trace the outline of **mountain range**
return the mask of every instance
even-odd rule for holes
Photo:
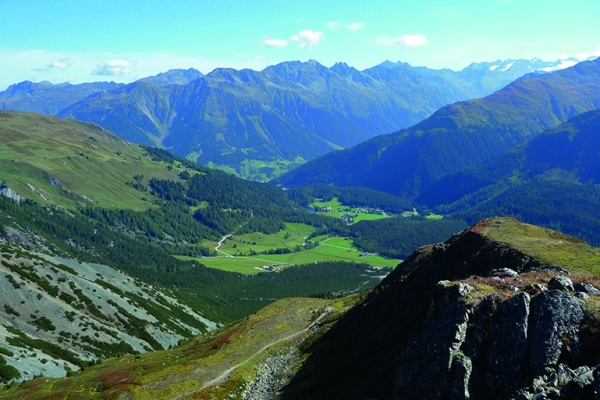
[[[586,61],[566,69],[543,75],[538,75],[519,80],[484,98],[459,102],[441,108],[428,118],[412,127],[392,134],[379,136],[347,150],[333,152],[300,167],[273,181],[284,186],[315,185],[361,186],[383,191],[403,197],[415,198],[431,184],[444,176],[488,161],[581,113],[600,108],[600,59]]]
[[[35,112],[48,115],[54,115],[67,106],[83,99],[88,96],[101,91],[115,89],[122,85],[114,82],[103,82],[85,83],[74,85],[68,83],[56,84],[46,81],[36,83],[28,81],[24,81],[10,86],[7,90],[0,92],[0,109],[5,110],[15,110],[27,112]]]
[[[351,147],[376,135],[389,133],[418,123],[442,106],[462,100],[488,95],[528,73],[561,67],[559,61],[551,63],[536,59],[472,64],[460,71],[438,70],[387,61],[361,72],[341,62],[329,68],[315,62],[286,62],[257,71],[247,70],[217,69],[205,76],[195,70],[173,70],[126,85],[112,83],[72,85],[24,82],[10,87],[0,94],[0,108],[36,112],[93,122],[132,142],[163,147],[179,155],[204,164],[229,166],[231,171],[247,177],[266,179],[280,174],[284,170],[333,150]],[[284,166],[273,166],[276,161]]]

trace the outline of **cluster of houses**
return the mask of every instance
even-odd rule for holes
[[[370,207],[364,207],[360,208],[357,208],[353,211],[356,213],[364,213],[375,214],[386,215],[386,213],[381,209],[377,207],[374,208]]]
[[[337,211],[349,211],[339,218],[345,222],[349,225],[353,223],[358,213],[373,214],[378,214],[378,215],[395,217],[398,215],[394,213],[386,212],[378,207],[371,207],[368,206],[364,207],[356,207],[353,212],[355,215],[350,214],[351,210],[349,207],[345,208],[341,208]],[[403,218],[404,217],[418,216],[419,214],[413,207],[413,211],[406,211],[400,214]],[[318,212],[328,212],[332,211],[332,206],[326,206],[324,207],[314,208]]]
[[[340,217],[342,221],[346,222],[349,225],[353,223],[355,218],[353,215],[346,213]]]

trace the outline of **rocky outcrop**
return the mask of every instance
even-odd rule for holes
[[[12,189],[8,187],[4,186],[0,186],[0,196],[2,196],[10,198],[14,200],[18,203],[19,203],[24,200],[24,197],[23,197],[18,193]]]
[[[441,282],[437,287],[425,325],[410,343],[403,356],[394,382],[396,399],[462,399],[477,398],[500,399],[556,399],[593,398],[596,367],[585,364],[585,317],[581,301],[568,292],[554,289],[544,291],[532,298],[524,291],[509,298],[496,293],[480,299],[472,287],[464,283]]]

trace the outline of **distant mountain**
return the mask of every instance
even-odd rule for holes
[[[157,145],[204,164],[220,165],[242,176],[266,179],[280,174],[282,170],[337,149],[350,147],[379,134],[384,134],[408,127],[422,120],[444,105],[467,99],[483,97],[501,88],[525,74],[557,67],[561,62],[550,63],[535,59],[498,61],[493,63],[473,63],[461,71],[438,70],[387,61],[362,72],[340,62],[329,68],[315,62],[286,62],[268,67],[262,71],[217,69],[205,76],[195,69],[173,70],[140,80],[128,85],[91,93],[68,104],[53,105],[51,111],[61,117],[94,122],[136,143]],[[7,108],[29,110],[36,100],[34,95],[24,99],[5,92]],[[52,97],[44,98],[43,104],[52,104]],[[53,92],[61,88],[56,85],[51,85]]]
[[[471,197],[470,207],[475,206],[472,202],[482,197],[489,202],[491,192],[502,193],[514,184],[534,180],[557,180],[584,183],[600,183],[600,166],[598,162],[598,154],[600,154],[600,110],[595,110],[574,117],[567,122],[547,131],[528,142],[498,157],[487,163],[445,176],[429,185],[415,201],[430,207],[453,203],[467,196]],[[486,196],[477,195],[478,192],[485,192]]]
[[[580,63],[573,67],[548,74],[518,81],[482,99],[461,102],[443,107],[426,120],[408,129],[391,134],[374,138],[351,149],[332,153],[312,161],[274,181],[285,186],[315,185],[362,186],[406,197],[415,197],[430,184],[444,175],[485,162],[525,142],[546,130],[581,113],[600,108],[600,59]]]
[[[432,70],[403,63],[384,63],[361,72],[343,63],[328,68],[316,62],[286,62],[269,67],[260,72],[248,70],[218,69],[184,86],[175,88],[140,88],[140,81],[125,88],[90,98],[64,109],[58,116],[95,122],[134,142],[161,145],[180,155],[196,159],[200,163],[211,163],[233,166],[244,176],[241,165],[249,159],[266,161],[280,158],[288,160],[313,158],[335,149],[346,148],[372,137],[414,124],[446,104],[491,93],[525,73],[548,64],[540,61],[527,68],[521,66],[529,63],[519,59],[519,68],[504,68],[496,73],[487,66],[481,70],[497,77],[482,85],[483,73],[456,72],[449,70]]]
[[[414,202],[434,208],[436,212],[472,223],[491,215],[508,215],[529,222],[575,235],[595,245],[600,245],[600,212],[597,205],[600,201],[600,168],[597,161],[600,153],[600,109],[577,116],[560,126],[549,130],[526,143],[484,164],[447,175],[429,185]]]
[[[163,73],[153,76],[140,79],[139,81],[147,82],[157,86],[179,85],[183,85],[193,81],[202,77],[204,75],[199,71],[192,68],[186,69],[173,69]]]
[[[128,132],[119,135],[125,139],[136,143],[148,145],[160,145],[164,137],[168,134],[170,122],[174,113],[171,109],[172,94],[176,90],[176,86],[158,86],[141,80],[115,89],[111,91],[102,91],[89,96],[84,100],[67,107],[57,114],[60,118],[69,117],[76,119],[95,122],[107,129],[114,132]],[[76,118],[73,111],[78,109],[80,114],[85,114],[87,118]]]
[[[177,154],[192,157],[202,163],[214,162],[218,164],[237,165],[244,159],[271,159],[279,157],[290,160],[300,157],[310,159],[333,150],[351,146],[380,133],[384,133],[418,122],[443,105],[465,97],[460,90],[444,82],[431,83],[411,67],[388,69],[377,69],[364,73],[341,63],[329,69],[314,61],[304,63],[288,62],[269,67],[260,72],[249,70],[218,69],[184,86],[159,88],[146,82],[137,82],[111,92],[98,94],[64,109],[58,116],[96,122],[125,138],[140,143],[155,143],[166,147]]]
[[[79,101],[92,94],[106,90],[113,90],[123,85],[112,82],[103,82],[85,83],[74,85],[68,83],[58,84],[53,84],[47,81],[36,83],[28,81],[24,81],[10,86],[6,91],[0,92],[0,110],[14,110],[30,112],[35,112],[50,115],[55,115],[59,111],[69,105]]]
[[[544,61],[538,58],[534,58],[530,60],[518,59],[497,60],[492,62],[474,62],[459,71],[444,69],[437,70],[424,67],[412,67],[430,80],[441,79],[450,82],[453,86],[461,88],[468,98],[478,98],[486,96],[522,77],[529,74],[544,74],[572,66],[583,60],[572,58],[552,62]],[[387,61],[378,66],[393,69],[409,64],[399,62],[395,63]]]

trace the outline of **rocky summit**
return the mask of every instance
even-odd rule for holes
[[[393,272],[359,305],[346,314],[312,347],[307,361],[284,391],[284,399],[327,398],[337,393],[338,398],[451,399],[555,399],[594,398],[600,379],[598,366],[600,351],[597,335],[599,325],[597,261],[600,251],[575,238],[508,218],[494,218],[485,220],[439,244],[420,248]]]

